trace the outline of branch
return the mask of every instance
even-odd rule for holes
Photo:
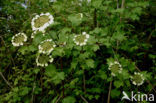
[[[124,9],[125,5],[125,0],[122,0],[121,10],[122,9]],[[120,16],[120,23],[122,20],[122,16]],[[122,15],[122,14],[121,13],[121,15]]]
[[[96,14],[97,11],[95,7],[94,14],[94,20],[93,18],[94,22],[94,26],[96,29],[97,25],[97,12]]]
[[[13,85],[12,87],[8,81],[7,81],[1,71],[0,74],[3,79],[10,88],[13,88]]]
[[[63,98],[64,96],[64,81],[62,79],[62,83],[63,89],[62,87]],[[62,58],[60,59],[61,65],[61,71],[63,71],[63,67]]]
[[[88,101],[81,95],[80,94],[81,99],[86,103],[88,103]]]
[[[61,96],[59,96],[59,97],[56,101],[55,103],[59,103],[58,102],[61,98]]]
[[[122,0],[122,3],[121,8],[124,8],[125,0]]]
[[[34,95],[33,94],[36,87],[35,83],[35,81],[33,85],[32,96],[32,103],[33,103],[34,99]]]
[[[117,10],[119,7],[119,0],[117,0]]]
[[[112,85],[112,81],[110,81],[109,91],[108,96],[107,103],[110,103],[110,97]]]
[[[86,85],[85,76],[85,72],[84,70],[83,79],[83,85],[84,93],[86,93]]]

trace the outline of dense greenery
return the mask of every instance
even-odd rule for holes
[[[111,103],[115,102],[124,103],[121,99],[122,95],[122,90],[129,94],[131,91],[145,93],[156,93],[155,87],[156,85],[156,50],[154,38],[156,37],[156,2],[153,0],[90,0],[91,2],[87,0],[12,0],[4,0],[0,2],[0,77],[0,103],[76,103]],[[47,39],[53,39],[56,45],[53,51],[49,55],[53,57],[54,61],[45,67],[37,66],[36,61],[37,56],[40,55],[38,48],[38,44]],[[36,33],[35,38],[30,38],[33,32],[32,29],[31,22],[34,16],[43,13],[47,13],[48,12],[54,16],[54,23],[47,28],[44,37],[41,32]],[[27,42],[23,46],[15,47],[13,46],[11,41],[13,36],[20,32],[24,32],[28,38]],[[76,45],[73,40],[74,35],[81,34],[83,31],[90,35],[86,45],[82,46]],[[114,76],[110,75],[112,71],[109,70],[110,64],[116,61],[118,61],[122,67],[122,72]],[[133,76],[135,72],[140,72],[145,80],[143,84],[139,86],[134,85],[131,80],[131,76]],[[49,2],[54,1],[56,2]]]

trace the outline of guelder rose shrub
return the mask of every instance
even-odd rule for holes
[[[154,65],[155,67],[154,55],[150,59],[152,65],[145,69],[141,65],[144,61],[141,56],[151,48],[153,51],[152,44],[144,42],[147,39],[145,35],[140,36],[143,31],[137,30],[135,27],[136,25],[140,27],[143,25],[138,25],[141,21],[141,17],[148,14],[147,9],[149,5],[149,2],[144,0],[71,0],[19,0],[21,1],[13,0],[12,1],[6,0],[2,2],[2,11],[1,9],[3,19],[2,24],[7,26],[2,26],[3,34],[1,37],[2,42],[0,47],[2,60],[0,71],[2,79],[0,86],[3,89],[0,92],[0,103],[22,103],[20,102],[28,103],[75,103],[103,103],[107,102],[110,103],[115,101],[124,102],[125,100],[121,101],[123,90],[127,93],[131,93],[131,91],[144,94],[154,92],[155,78],[155,72]]]

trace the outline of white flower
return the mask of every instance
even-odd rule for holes
[[[46,28],[51,24],[54,23],[54,19],[52,15],[49,13],[44,13],[46,14],[42,13],[40,15],[36,15],[32,20],[31,22],[32,30],[35,31],[40,31],[44,33]]]
[[[90,36],[88,36],[90,35],[85,32],[81,32],[83,33],[79,35],[75,35],[73,39],[73,41],[74,41],[76,45],[82,46],[86,45],[87,42]]]
[[[83,13],[78,13],[77,15],[76,13],[76,17],[78,20],[82,20],[83,16]]]
[[[56,0],[48,0],[51,2],[56,2]]]
[[[143,84],[144,83],[144,79],[143,74],[142,74],[138,72],[134,72],[134,74],[135,75],[131,76],[131,80],[133,84],[139,86]]]
[[[35,31],[31,34],[31,38],[35,38],[34,37],[36,33],[36,31]]]
[[[14,47],[15,46],[19,46],[23,45],[23,43],[27,41],[27,37],[26,34],[22,33],[19,33],[13,36],[11,41]]]
[[[38,46],[39,52],[40,53],[46,54],[50,54],[54,49],[56,46],[54,42],[53,43],[52,39],[48,39],[43,41],[42,41],[40,45]]]
[[[116,74],[121,73],[122,73],[122,67],[120,63],[116,61],[113,62],[112,61],[109,65],[109,68],[108,68],[112,73],[111,72],[112,76],[116,76]]]
[[[41,66],[43,67],[46,66],[44,67],[48,66],[48,62],[52,63],[54,59],[53,60],[52,56],[49,56],[45,54],[41,54],[37,56],[36,60],[37,66]]]

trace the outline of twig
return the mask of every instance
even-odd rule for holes
[[[13,88],[13,85],[12,87],[8,81],[7,81],[1,71],[0,73],[1,77],[3,78],[7,85],[11,88]]]
[[[64,81],[62,79],[62,83],[63,89],[62,88],[63,97],[64,99]],[[63,72],[63,67],[62,58],[60,59],[61,63],[61,69]]]
[[[93,18],[94,22],[94,26],[96,29],[97,25],[97,12],[96,14],[97,11],[95,7],[94,14],[94,20]]]
[[[110,97],[112,85],[112,81],[110,81],[109,91],[108,96],[107,103],[110,103]]]
[[[59,96],[59,97],[56,101],[55,103],[59,103],[58,102],[61,98],[61,96]]]
[[[83,79],[83,85],[84,93],[86,93],[86,85],[85,76],[85,72],[84,70]]]
[[[122,0],[121,9],[124,9],[125,1],[126,0]],[[120,16],[120,23],[122,20],[122,16]],[[121,15],[122,15],[122,14],[121,13]]]
[[[122,0],[122,3],[121,8],[124,8],[125,0]]]
[[[80,96],[85,103],[89,103],[88,102],[81,94]]]
[[[32,96],[32,103],[33,103],[34,99],[34,95],[33,94],[36,87],[35,83],[35,81],[33,85]]]
[[[153,30],[148,37],[147,42],[149,42],[152,36],[152,33],[156,30]]]
[[[119,7],[119,0],[117,0],[117,10]]]

